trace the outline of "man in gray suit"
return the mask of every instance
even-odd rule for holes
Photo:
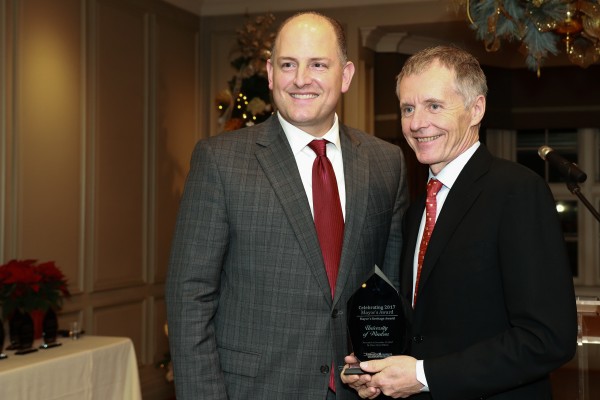
[[[278,112],[263,123],[200,141],[194,151],[173,239],[166,293],[170,343],[173,362],[177,399],[354,399],[357,393],[340,382],[339,372],[348,349],[345,312],[347,300],[377,264],[397,286],[401,246],[401,219],[407,205],[404,159],[400,148],[339,123],[335,110],[339,97],[349,89],[355,66],[347,60],[343,30],[336,21],[317,13],[304,12],[287,19],[279,29],[268,65],[269,86]],[[333,166],[343,218],[343,236],[336,280],[330,284],[314,219],[312,171],[315,154],[309,145],[314,139],[325,139],[327,156]]]

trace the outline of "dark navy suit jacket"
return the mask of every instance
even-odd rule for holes
[[[548,373],[572,358],[575,352],[577,328],[574,290],[563,238],[552,195],[546,183],[538,175],[518,164],[493,157],[482,144],[464,167],[450,191],[439,216],[429,243],[420,280],[418,299],[412,317],[410,355],[423,360],[430,393],[416,396],[438,400],[491,398],[496,399],[551,399]],[[412,292],[413,259],[419,226],[424,208],[424,196],[409,208],[405,222],[406,238],[401,277],[402,293],[410,300]]]

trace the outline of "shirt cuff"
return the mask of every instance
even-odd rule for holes
[[[416,378],[420,383],[424,385],[424,386],[421,390],[421,392],[429,392],[427,381],[424,370],[424,364],[423,360],[417,360],[416,363]]]

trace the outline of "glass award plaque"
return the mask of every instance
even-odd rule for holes
[[[58,321],[56,313],[52,308],[49,308],[46,313],[44,317],[42,325],[43,329],[42,338],[43,336],[43,342],[39,348],[42,349],[48,349],[54,347],[60,346],[62,344],[57,341],[58,329]]]
[[[369,277],[349,299],[347,305],[347,325],[350,340],[355,357],[360,361],[365,361],[385,358],[390,356],[403,354],[406,350],[408,322],[402,300],[397,290],[381,270],[375,265],[373,271]],[[344,374],[364,374],[357,364],[345,370]]]

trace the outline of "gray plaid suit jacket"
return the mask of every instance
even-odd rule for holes
[[[177,221],[172,247],[166,290],[170,348],[173,360],[177,399],[325,399],[330,369],[334,360],[338,399],[357,398],[355,392],[341,383],[338,370],[349,351],[346,330],[346,302],[377,263],[397,287],[402,240],[401,220],[408,202],[404,161],[400,148],[369,135],[341,125],[340,130],[347,198],[344,242],[335,296],[332,300],[313,220],[294,156],[277,117],[273,116],[264,123],[238,131],[225,133],[199,142],[194,151]]]

